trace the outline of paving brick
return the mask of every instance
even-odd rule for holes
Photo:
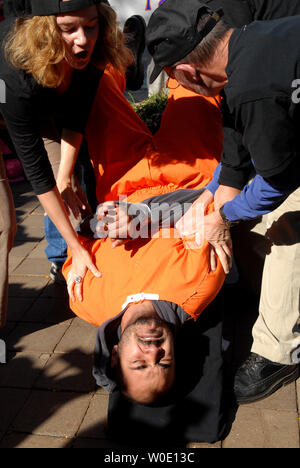
[[[66,284],[59,284],[55,283],[50,280],[47,285],[43,290],[41,294],[41,297],[46,298],[56,298],[60,299],[66,297],[67,297],[67,288]]]
[[[8,272],[9,270],[9,275],[13,274],[14,270],[18,267],[23,260],[23,258],[14,257],[10,257],[9,260],[9,267]]]
[[[16,327],[16,322],[9,322],[2,328],[0,328],[0,339],[4,339],[6,341],[9,335]]]
[[[50,266],[50,262],[46,258],[42,259],[38,258],[31,258],[30,256],[24,260],[20,265],[16,267],[14,271],[14,275],[21,275],[40,276],[49,277]]]
[[[201,443],[195,442],[191,442],[187,444],[186,448],[190,449],[194,449],[211,448],[215,448],[219,449],[222,448],[221,441],[213,444]]]
[[[107,416],[108,402],[109,398],[108,395],[102,395],[96,394],[92,399],[89,406],[87,413],[80,427],[77,437],[81,438],[86,438],[105,439],[106,435],[105,432],[107,421]]]
[[[12,422],[18,413],[25,403],[29,395],[29,390],[24,390],[9,388],[0,388],[0,412],[1,416],[0,421],[0,431],[6,432]]]
[[[41,277],[17,276],[10,275],[9,280],[9,292],[8,290],[9,297],[31,297],[35,298],[41,295],[43,290],[49,282],[49,278]]]
[[[16,258],[24,260],[24,258],[28,257],[33,250],[37,247],[38,243],[39,242],[25,242],[22,240],[15,240],[14,245],[10,253],[10,261]]]
[[[64,353],[75,352],[87,354],[93,354],[94,350],[95,340],[98,328],[98,327],[87,323],[80,319],[76,317],[73,321],[70,327],[64,336],[55,349],[55,353]]]
[[[263,414],[264,424],[266,428],[266,448],[300,448],[299,434],[298,417],[297,413],[280,411],[263,410]]]
[[[44,215],[45,211],[40,203],[38,203],[32,214],[36,215],[40,215],[44,217]]]
[[[23,241],[26,240],[26,242],[38,242],[45,236],[44,231],[43,218],[39,215],[30,215],[24,219],[21,223],[18,223],[18,230],[14,240],[19,241],[19,240]]]
[[[295,412],[281,411],[253,408],[249,407],[239,407],[237,414],[230,433],[226,440],[222,444],[223,448],[299,448],[299,436],[297,420],[297,415]]]
[[[9,336],[7,342],[8,351],[30,351],[44,353],[52,353],[54,349],[66,331],[69,325],[68,322],[55,325],[47,325],[39,323],[20,323]]]
[[[69,354],[56,354],[50,357],[50,358],[34,386],[37,388],[41,388],[54,390],[58,390],[82,392],[91,392],[95,390],[96,383],[94,377],[92,376],[93,356],[89,355]]]
[[[272,410],[291,411],[297,412],[296,389],[295,382],[279,389],[276,393],[265,399],[250,405],[243,405],[245,406],[249,406],[253,408],[266,409]]]
[[[65,392],[33,391],[30,397],[14,422],[13,429],[20,432],[27,432],[36,435],[63,437],[71,438],[75,435],[88,408],[91,396],[82,394]]]
[[[35,298],[21,298],[23,297],[18,298],[10,297],[8,302],[7,319],[9,321],[19,321],[24,318],[23,317],[27,310],[29,310],[35,300]]]
[[[48,244],[46,240],[45,239],[36,244],[34,249],[30,252],[29,257],[30,258],[35,258],[44,259],[46,258],[45,249],[46,248]]]
[[[56,298],[51,298],[39,297],[34,303],[27,311],[23,317],[22,316],[22,321],[26,322],[55,323],[63,322],[65,321],[74,319],[75,315],[69,308],[69,302],[67,298],[63,297],[62,299]]]
[[[0,366],[0,381],[2,387],[27,388],[31,388],[46,364],[50,356],[46,354],[28,353],[18,353],[16,354],[8,353],[7,358],[7,364]]]
[[[53,449],[58,448],[64,448],[69,443],[68,439],[59,437],[41,436],[34,435],[14,432],[6,436],[2,441],[0,445],[0,448],[7,448],[30,449],[44,449],[49,448]]]

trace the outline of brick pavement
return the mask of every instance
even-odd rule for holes
[[[91,373],[93,347],[97,328],[75,317],[69,309],[65,288],[51,283],[48,276],[49,265],[44,253],[43,211],[26,182],[13,186],[18,222],[18,232],[10,258],[10,278],[8,324],[0,332],[0,338],[5,339],[8,350],[8,363],[0,366],[0,448],[90,448],[103,447],[118,449],[119,445],[106,439],[105,430],[108,396],[104,390],[96,388]],[[300,380],[261,402],[240,407],[234,415],[232,427],[226,440],[213,445],[191,443],[188,447],[241,448],[299,448]],[[225,334],[232,344],[226,358],[234,367],[247,355],[251,341],[249,331],[254,320],[255,299],[235,292],[228,307]],[[243,323],[239,319],[243,297]]]

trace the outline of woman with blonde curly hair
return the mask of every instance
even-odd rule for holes
[[[132,55],[125,45],[123,34],[118,28],[116,15],[105,0],[14,0],[19,17],[10,17],[0,24],[0,78],[5,83],[6,97],[5,102],[0,102],[0,109],[16,151],[23,165],[26,175],[48,216],[45,217],[46,223],[52,220],[54,225],[45,229],[50,235],[56,227],[73,253],[73,266],[70,280],[74,285],[76,296],[82,300],[82,280],[88,269],[96,276],[101,276],[89,254],[80,244],[68,216],[68,212],[72,212],[77,221],[81,214],[86,215],[88,205],[78,183],[55,180],[61,158],[65,160],[78,154],[84,136],[85,128],[96,92],[105,67],[109,64],[122,73],[132,61]],[[61,258],[53,259],[52,245],[48,245],[46,252],[48,258],[52,257],[52,267],[59,265]],[[62,238],[59,244],[54,246],[63,251]]]

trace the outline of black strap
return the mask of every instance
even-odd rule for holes
[[[221,19],[224,14],[222,9],[220,9],[210,14],[211,17],[207,22],[204,27],[198,34],[199,43],[211,32],[216,25]]]

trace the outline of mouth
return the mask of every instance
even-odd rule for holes
[[[139,335],[138,336],[139,339],[143,341],[155,341],[160,340],[163,336],[163,334],[164,333],[155,331],[155,332],[151,334]]]
[[[138,343],[143,346],[149,348],[150,346],[154,346],[157,348],[161,347],[165,342],[165,338],[163,336],[162,338],[152,339],[146,339],[138,338]]]
[[[74,54],[75,58],[81,60],[83,60],[87,58],[89,54],[88,51],[84,51],[80,52],[76,54]]]

